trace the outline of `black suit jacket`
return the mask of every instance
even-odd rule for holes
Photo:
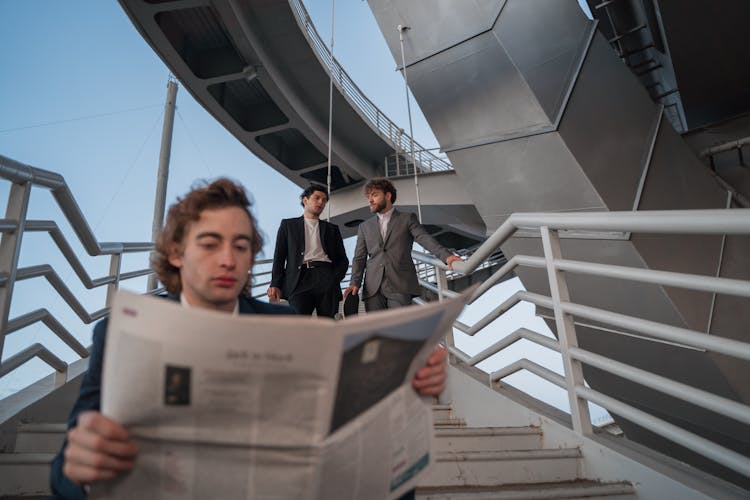
[[[282,219],[277,235],[270,286],[280,288],[282,298],[286,298],[293,293],[299,282],[304,257],[305,245],[305,230],[303,217]],[[320,220],[319,225],[320,237],[323,249],[332,262],[332,273],[335,281],[332,285],[336,290],[336,298],[341,301],[341,291],[340,282],[346,274],[349,263],[343,244],[343,240],[337,225]]]
[[[95,325],[93,335],[88,369],[83,377],[78,397],[70,414],[68,425],[69,429],[76,425],[78,416],[81,412],[91,410],[100,411],[101,399],[101,377],[108,319],[104,318]],[[50,483],[52,493],[51,499],[86,499],[86,493],[83,488],[73,483],[63,474],[65,442],[61,450],[51,464]],[[292,315],[296,312],[290,307],[266,303],[239,296],[239,314],[281,314]],[[179,296],[168,295],[168,299],[179,301]]]

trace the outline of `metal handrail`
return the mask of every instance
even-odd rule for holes
[[[293,12],[302,31],[320,62],[327,70],[334,83],[341,93],[347,99],[371,127],[397,151],[404,152],[415,151],[415,160],[421,172],[431,172],[449,170],[454,170],[447,158],[440,158],[426,149],[415,141],[385,115],[361,90],[332,55],[317,31],[301,0],[289,0]]]
[[[552,293],[550,297],[523,291],[517,292],[471,326],[455,321],[454,328],[473,336],[521,301],[553,310],[555,317],[559,341],[525,329],[520,329],[494,343],[475,356],[469,356],[456,347],[449,335],[449,350],[461,362],[473,366],[500,352],[522,338],[561,353],[565,370],[564,377],[529,360],[520,359],[489,375],[489,384],[522,370],[532,373],[568,391],[574,430],[585,435],[592,432],[586,401],[597,404],[742,474],[750,477],[750,459],[722,446],[585,386],[580,364],[587,364],[663,393],[744,423],[750,423],[750,406],[713,394],[582,349],[577,346],[575,319],[585,319],[596,323],[601,334],[642,334],[642,339],[657,342],[668,342],[678,347],[710,351],[750,362],[750,343],[717,336],[571,302],[568,298],[565,272],[750,298],[750,281],[563,259],[560,250],[560,231],[612,231],[676,234],[750,235],[750,209],[722,209],[718,210],[697,210],[579,213],[538,213],[512,214],[467,261],[454,263],[453,270],[467,274],[476,269],[519,230],[540,232],[544,246],[544,257],[515,255],[472,294],[470,304],[519,266],[546,269]],[[447,266],[430,256],[414,252],[414,260],[434,267],[435,276],[445,275]],[[429,283],[422,283],[442,297],[455,295]]]
[[[63,177],[59,174],[23,164],[0,154],[0,177],[11,182],[7,212],[5,218],[0,221],[0,301],[0,357],[3,353],[5,336],[15,331],[41,321],[65,344],[82,358],[87,357],[90,352],[46,309],[39,309],[9,319],[10,307],[16,282],[34,278],[45,278],[65,302],[84,323],[90,323],[107,315],[110,309],[106,307],[89,313],[52,267],[46,264],[21,268],[17,267],[24,232],[47,232],[82,284],[88,289],[107,285],[107,305],[120,282],[151,274],[151,269],[121,272],[120,268],[121,258],[124,253],[147,252],[153,250],[153,242],[98,242]],[[91,278],[55,221],[27,220],[26,216],[32,186],[48,189],[86,252],[91,256],[110,255],[109,274],[99,278]],[[36,343],[0,363],[0,377],[8,374],[31,359],[39,358],[60,373],[66,373],[69,365],[57,357],[46,346]],[[68,377],[60,377],[61,382]]]

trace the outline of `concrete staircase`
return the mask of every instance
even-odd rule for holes
[[[50,494],[49,485],[49,468],[51,462],[63,443],[66,432],[66,423],[22,423],[18,425],[14,449],[10,452],[0,453],[0,499],[27,498],[25,499],[42,498]]]
[[[450,406],[436,404],[433,408],[435,425],[434,446],[435,454],[433,463],[422,477],[417,492],[417,498],[434,500],[525,499],[597,498],[618,499],[636,499],[633,486],[625,482],[600,482],[599,478],[589,479],[582,477],[580,448],[545,448],[542,430],[538,427],[495,427],[473,428],[467,427],[464,419],[454,417]]]
[[[417,493],[417,498],[425,500],[540,499],[584,498],[631,499],[636,498],[633,487],[629,483],[619,482],[606,483],[581,477],[581,451],[577,448],[545,448],[541,427],[501,427],[469,428],[463,419],[454,417],[450,406],[436,404],[433,408],[435,425],[434,462],[423,475]],[[49,493],[48,484],[49,465],[62,443],[66,430],[65,423],[22,423],[18,427],[13,451],[0,454],[0,499],[42,498]]]

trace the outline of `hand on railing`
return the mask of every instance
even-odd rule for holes
[[[452,255],[446,258],[446,265],[448,265],[449,269],[453,270],[453,264],[456,262],[462,262],[463,260],[460,256],[454,255]]]

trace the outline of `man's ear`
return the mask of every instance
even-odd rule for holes
[[[387,201],[392,202],[392,193],[390,192],[385,192],[384,195]]]
[[[182,253],[180,247],[174,242],[170,247],[168,253],[167,259],[169,263],[173,266],[178,269],[182,267]]]

